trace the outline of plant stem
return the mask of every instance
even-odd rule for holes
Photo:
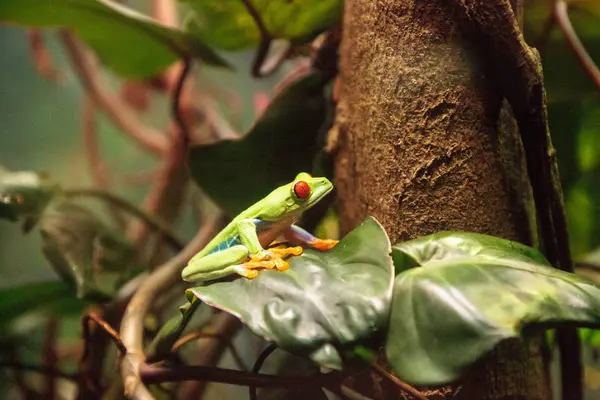
[[[557,0],[555,3],[554,16],[570,47],[575,54],[583,69],[591,79],[597,89],[600,90],[600,71],[580,40],[572,25],[568,15],[568,4],[563,0]]]
[[[185,155],[190,139],[190,134],[185,116],[182,107],[183,88],[187,78],[192,69],[192,59],[183,59],[183,67],[177,80],[173,94],[171,107],[172,117],[177,124],[179,129],[179,133],[183,139],[181,142],[183,149],[182,153]]]
[[[426,396],[424,395],[418,390],[412,386],[405,382],[404,382],[395,376],[391,374],[380,366],[374,363],[370,366],[377,374],[393,383],[403,391],[420,400],[428,400]]]
[[[260,42],[254,59],[252,65],[252,75],[255,77],[265,77],[275,72],[278,68],[289,55],[293,46],[289,46],[276,57],[273,61],[269,63],[268,68],[263,69],[273,38],[266,26],[262,18],[257,10],[254,6],[251,0],[241,0],[242,2],[253,19],[260,33]]]
[[[278,347],[275,343],[271,343],[262,351],[255,363],[252,369],[252,373],[258,373],[266,360]],[[257,387],[253,385],[249,385],[249,396],[250,400],[255,400],[258,398],[257,393]]]
[[[123,358],[121,364],[121,373],[124,384],[126,396],[142,400],[154,399],[147,387],[140,381],[140,368],[145,365],[145,357],[143,347],[143,341],[144,321],[153,299],[160,293],[180,279],[179,275],[183,265],[201,249],[209,241],[217,227],[221,216],[217,216],[203,227],[182,251],[159,267],[142,282],[128,304],[121,323],[120,336],[128,352]]]
[[[64,30],[61,33],[61,37],[71,61],[74,69],[80,78],[81,82],[87,93],[93,100],[97,107],[103,111],[121,131],[126,134],[143,148],[155,154],[161,155],[167,150],[167,139],[161,132],[145,126],[141,123],[133,112],[116,96],[114,96],[105,89],[100,80],[99,74],[86,51],[71,32]]]
[[[64,195],[68,197],[89,197],[98,199],[106,202],[138,218],[146,223],[149,227],[163,235],[167,243],[176,251],[180,251],[184,248],[184,244],[177,238],[173,234],[165,223],[139,208],[133,204],[122,198],[105,191],[94,189],[71,189],[65,191]]]
[[[118,333],[103,319],[95,312],[89,312],[83,316],[82,321],[83,332],[84,338],[88,338],[90,335],[90,329],[89,320],[94,321],[97,325],[101,327],[104,332],[109,335],[121,353],[121,354],[125,354],[127,350],[124,345],[120,338]],[[88,355],[88,349],[87,344],[88,340],[86,340],[86,344],[84,346],[84,350],[82,356],[82,361],[85,360]]]

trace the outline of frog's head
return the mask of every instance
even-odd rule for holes
[[[276,221],[288,217],[293,219],[297,218],[305,211],[313,206],[329,193],[333,190],[333,185],[327,178],[321,177],[313,177],[307,173],[299,173],[293,181],[276,189],[267,196],[262,203],[263,205],[260,215],[264,220]]]

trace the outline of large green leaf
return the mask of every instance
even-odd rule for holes
[[[393,265],[389,256],[390,246],[386,233],[377,221],[369,217],[329,252],[306,251],[300,256],[290,258],[290,268],[284,272],[262,270],[254,280],[240,279],[229,282],[218,282],[187,290],[189,300],[197,297],[208,304],[228,312],[241,319],[253,332],[267,340],[276,342],[281,348],[297,355],[307,356],[320,365],[340,369],[346,356],[359,344],[370,341],[385,329],[388,316],[393,277]]]
[[[109,296],[115,293],[123,282],[130,277],[135,259],[132,246],[120,233],[104,224],[93,212],[82,206],[67,202],[62,202],[54,205],[45,212],[40,221],[40,232],[42,237],[44,254],[59,275],[67,282],[75,283],[78,297],[102,294]]]
[[[49,316],[72,316],[80,314],[88,303],[76,298],[72,287],[61,281],[50,281],[5,288],[0,290],[0,340],[24,334],[45,322]]]
[[[39,217],[59,188],[55,183],[43,175],[32,172],[25,171],[21,172],[12,172],[0,167],[0,219],[7,219],[13,221],[30,219],[35,221]]]
[[[467,257],[481,257],[502,258],[509,254],[511,259],[540,264],[549,265],[548,261],[538,250],[514,241],[510,241],[487,235],[465,232],[460,233],[448,231],[443,231],[435,234],[396,244],[392,248],[392,254],[396,268],[396,274],[413,267],[440,260],[445,262],[455,259],[463,259]]]
[[[63,27],[73,29],[87,44],[93,48],[105,64],[121,75],[140,78],[155,75],[181,57],[198,57],[208,64],[220,66],[226,65],[222,59],[199,39],[187,33],[160,25],[152,19],[116,3],[103,0],[1,0],[0,5],[0,20],[35,27]]]
[[[271,36],[275,38],[282,38],[302,43],[306,42],[335,25],[341,17],[343,6],[343,0],[252,0],[252,4],[259,14]],[[190,30],[195,33],[210,45],[227,50],[236,50],[255,45],[259,42],[260,36],[254,20],[248,12],[242,1],[238,0],[182,0],[189,3],[195,12],[195,17],[191,21]]]
[[[188,161],[190,170],[195,181],[222,207],[232,215],[237,214],[257,201],[274,188],[291,181],[299,171],[311,171],[314,156],[317,150],[317,135],[325,120],[326,101],[322,90],[328,79],[318,73],[314,73],[297,81],[273,100],[268,108],[246,136],[238,140],[229,140],[206,146],[197,146],[191,149]]]
[[[402,379],[417,385],[441,385],[455,380],[470,366],[504,339],[527,335],[531,328],[546,328],[561,323],[570,323],[585,326],[600,326],[600,288],[583,278],[549,267],[539,253],[516,243],[501,239],[472,234],[450,233],[446,232],[395,245],[394,250],[408,254],[404,261],[419,264],[420,268],[405,269],[403,264],[396,267],[406,270],[396,276],[386,349],[388,360],[395,371]]]

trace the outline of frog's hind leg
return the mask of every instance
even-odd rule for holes
[[[188,268],[183,270],[182,278],[187,281],[211,280],[220,278],[232,272],[237,272],[230,267],[240,264],[249,259],[249,253],[247,248],[242,245],[236,245],[226,249],[212,253],[197,259],[193,259],[189,262],[194,265],[193,272]],[[191,273],[184,274],[189,271]]]

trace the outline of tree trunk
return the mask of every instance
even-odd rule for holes
[[[339,104],[329,146],[336,154],[335,181],[339,196],[342,231],[348,232],[370,214],[378,219],[386,229],[393,243],[444,230],[479,232],[515,240],[532,246],[537,243],[533,202],[517,127],[509,109],[484,67],[486,62],[460,30],[457,12],[449,0],[346,0],[340,56]],[[506,398],[545,399],[550,397],[545,372],[538,348],[525,348],[518,340],[500,346],[460,382],[456,398],[475,399],[497,399]],[[512,5],[515,12],[522,13],[522,0],[515,0]]]

